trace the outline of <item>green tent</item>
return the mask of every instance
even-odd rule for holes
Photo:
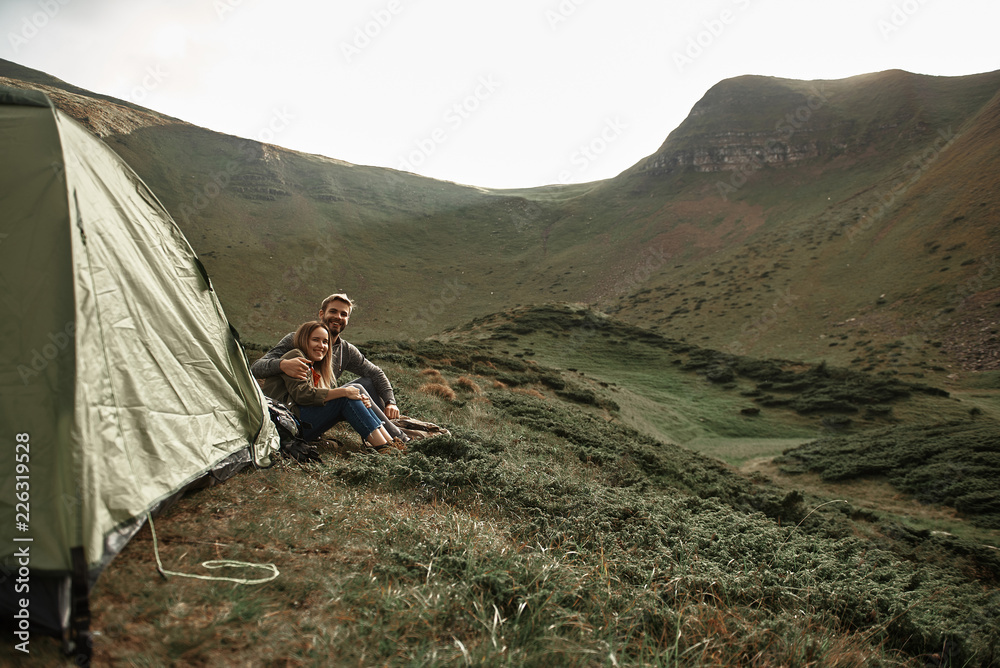
[[[3,444],[0,474],[0,615],[14,623],[16,644],[35,633],[52,633],[71,643],[89,638],[87,593],[100,573],[142,525],[146,517],[190,488],[220,480],[251,464],[266,465],[279,444],[262,393],[248,370],[247,361],[201,263],[168,213],[137,175],[105,144],[59,110],[41,93],[0,87],[0,342],[0,420]]]

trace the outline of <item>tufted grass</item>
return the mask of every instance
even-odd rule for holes
[[[393,377],[404,412],[448,426],[453,435],[410,443],[407,453],[385,456],[325,451],[323,465],[300,466],[285,460],[269,470],[246,470],[225,484],[187,495],[155,520],[162,560],[169,570],[203,574],[202,561],[216,558],[275,564],[282,574],[273,582],[252,587],[156,575],[149,527],[142,529],[102,576],[92,594],[98,665],[387,666],[549,665],[556,666],[854,666],[995,665],[1000,621],[999,566],[988,549],[969,540],[912,529],[897,518],[839,500],[779,489],[760,476],[744,477],[719,460],[641,432],[620,420],[602,386],[579,372],[560,373],[533,361],[478,348],[429,344],[375,344],[368,351]],[[430,377],[463,389],[452,400],[420,391]],[[577,401],[559,394],[578,387],[594,392],[595,401]],[[54,666],[60,657],[52,644],[37,651]],[[502,374],[514,383],[493,383]]]

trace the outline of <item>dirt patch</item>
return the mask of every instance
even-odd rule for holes
[[[658,228],[667,227],[656,236],[654,243],[672,255],[682,254],[686,250],[695,250],[695,256],[704,256],[725,246],[742,244],[749,236],[764,224],[765,220],[762,207],[739,202],[720,206],[716,200],[700,201],[672,201],[657,211],[650,221]],[[718,221],[713,224],[704,223],[714,219]]]
[[[957,361],[964,370],[977,371],[996,370],[1000,369],[1000,287],[968,297],[963,303],[955,320],[955,324],[949,328],[943,342],[943,350]]]
[[[0,84],[18,88],[29,88],[46,94],[60,110],[72,117],[101,138],[116,134],[125,135],[145,127],[178,123],[177,120],[135,107],[116,103],[109,100],[98,100],[42,84],[32,83],[0,76]]]

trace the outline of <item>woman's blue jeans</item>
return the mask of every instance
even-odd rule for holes
[[[377,428],[382,425],[381,420],[359,400],[354,400],[342,397],[328,401],[321,406],[299,406],[300,421],[309,425],[303,424],[302,439],[307,441],[316,439],[340,420],[346,420],[364,440]]]

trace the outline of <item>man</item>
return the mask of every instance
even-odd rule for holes
[[[400,416],[391,385],[382,369],[365,358],[359,350],[340,336],[348,324],[354,304],[345,293],[329,295],[323,302],[316,318],[325,324],[329,331],[334,377],[339,379],[342,371],[346,370],[360,377],[348,384],[361,386],[373,401],[372,409],[385,423],[390,435],[405,440],[409,440],[389,421]],[[287,335],[273,348],[251,366],[251,371],[256,378],[263,379],[283,373],[293,378],[306,379],[309,373],[308,361],[304,358],[280,359],[293,348],[294,332]]]

